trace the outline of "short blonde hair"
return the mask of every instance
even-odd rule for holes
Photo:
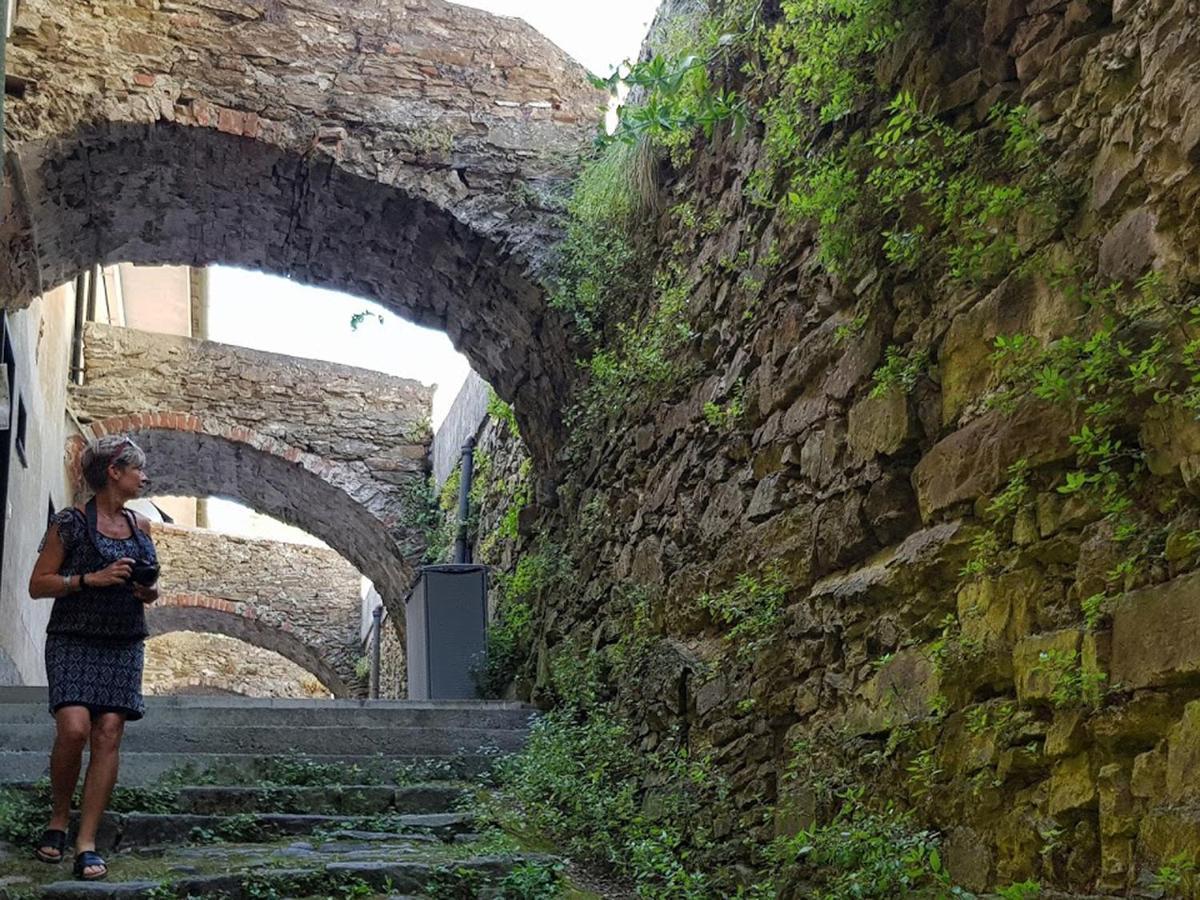
[[[81,467],[84,478],[90,488],[97,492],[103,489],[108,483],[108,469],[112,464],[122,468],[130,466],[143,467],[146,461],[145,452],[127,435],[115,434],[101,437],[90,442],[82,454]]]

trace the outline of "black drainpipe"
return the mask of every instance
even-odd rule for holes
[[[462,451],[459,507],[459,521],[454,553],[454,562],[458,564],[464,564],[472,562],[468,537],[468,520],[470,508],[470,493],[473,476],[473,459],[475,444],[475,440],[472,436],[463,446]]]
[[[384,607],[381,603],[372,610],[373,623],[372,628],[372,652],[370,669],[369,699],[378,699],[380,694],[381,639],[382,616]]]
[[[75,311],[72,341],[71,362],[71,381],[77,385],[83,385],[84,354],[83,347],[83,332],[86,319],[86,307],[87,301],[85,297],[89,290],[90,272],[82,272],[75,278]]]

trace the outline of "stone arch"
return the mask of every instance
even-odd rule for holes
[[[409,558],[419,550],[419,542],[400,519],[401,512],[349,466],[316,456],[243,427],[176,412],[153,412],[109,418],[87,426],[92,436],[126,432],[147,451],[152,495],[215,496],[235,500],[314,535],[335,550],[372,581],[394,616],[403,618],[403,600],[413,575]],[[79,459],[86,439],[74,436],[68,448],[68,464],[82,492]]]
[[[556,202],[594,128],[604,96],[590,85],[582,68],[523,22],[436,0],[375,0],[366,4],[329,4],[321,0],[112,6],[98,17],[87,4],[24,0],[9,51],[10,73],[25,89],[8,102],[8,191],[0,225],[0,295],[18,306],[96,262],[204,264],[219,262],[259,269],[378,300],[409,319],[444,330],[480,373],[536,427],[529,430],[535,453],[548,460],[561,429],[558,410],[573,367],[564,318],[545,304],[541,270],[557,229]]]
[[[147,625],[152,636],[184,631],[221,634],[279,654],[295,663],[318,679],[337,699],[355,697],[353,673],[340,672],[287,627],[273,627],[254,616],[252,609],[221,598],[192,595],[171,595],[147,608]]]

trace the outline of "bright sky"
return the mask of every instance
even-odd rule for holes
[[[378,306],[358,298],[297,284],[282,278],[217,266],[210,270],[209,339],[269,351],[360,366],[437,385],[432,417],[435,427],[442,421],[470,368],[444,334],[415,326]],[[584,3],[577,0],[474,0],[464,5],[523,19],[596,74],[605,75],[626,58],[636,57],[660,0],[608,0],[602,3]],[[210,510],[213,527],[231,531],[253,531],[245,520],[245,512],[233,509],[231,504],[214,501]],[[367,308],[383,319],[369,318],[352,331],[351,316]]]

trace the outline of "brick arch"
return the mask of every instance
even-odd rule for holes
[[[257,269],[378,300],[412,321],[445,330],[480,373],[540,427],[530,429],[534,450],[547,459],[561,426],[557,412],[573,369],[564,318],[545,304],[540,272],[557,231],[556,202],[590,138],[604,97],[591,87],[583,69],[525,23],[436,0],[376,0],[367,4],[257,0],[229,4],[202,0],[170,5],[112,4],[98,17],[89,4],[24,0],[9,51],[9,71],[28,89],[6,106],[8,200],[0,224],[0,295],[18,306],[96,262],[230,264]]]
[[[348,465],[325,459],[243,427],[179,412],[153,412],[119,416],[92,423],[87,429],[90,435],[71,437],[66,453],[80,497],[84,493],[79,461],[87,437],[121,432],[130,435],[146,450],[152,495],[213,496],[234,500],[311,534],[328,544],[373,582],[391,612],[403,619],[403,601],[414,572],[409,559],[420,551],[420,538],[403,524],[402,513]]]
[[[299,636],[284,625],[278,626],[268,625],[256,615],[253,607],[210,596],[176,594],[164,597],[147,609],[147,624],[152,636],[184,631],[221,634],[276,653],[290,660],[311,674],[337,698],[350,698],[361,694],[354,672],[339,664],[325,659]]]

